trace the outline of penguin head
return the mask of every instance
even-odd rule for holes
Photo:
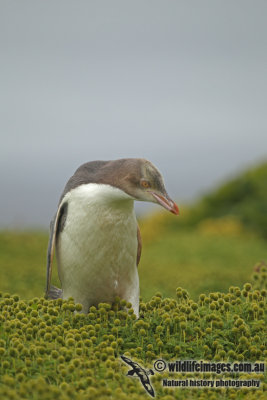
[[[122,180],[123,183],[122,188],[125,192],[129,194],[136,200],[157,203],[169,211],[176,215],[180,213],[177,205],[169,196],[166,190],[163,178],[158,169],[149,161],[145,159],[127,159],[129,163],[128,168],[125,169],[126,173]]]
[[[162,175],[156,167],[148,160],[141,158],[125,158],[123,159],[104,161],[95,161],[86,163],[80,166],[69,180],[66,185],[60,200],[61,201],[66,193],[76,187],[82,184],[93,183],[109,185],[120,189],[134,200],[157,203],[175,215],[179,215],[179,209],[175,202],[171,199],[166,191]]]

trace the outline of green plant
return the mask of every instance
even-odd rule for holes
[[[1,294],[0,301],[0,397],[7,400],[26,399],[50,400],[57,398],[61,400],[110,399],[148,399],[147,395],[137,381],[126,376],[127,366],[121,362],[120,355],[124,354],[150,369],[153,365],[153,361],[159,358],[167,360],[185,359],[232,361],[242,360],[253,361],[266,359],[265,340],[266,289],[253,289],[252,284],[246,283],[243,288],[232,286],[227,293],[215,292],[200,295],[198,301],[193,301],[186,290],[179,287],[176,292],[176,298],[165,298],[158,292],[147,302],[140,302],[140,317],[137,321],[130,304],[118,299],[114,305],[101,303],[96,307],[91,307],[88,314],[76,313],[80,309],[79,304],[74,304],[73,299],[48,301],[43,298],[34,298],[30,300],[20,300],[17,295]],[[157,374],[150,378],[159,399],[182,399],[203,398],[203,390],[193,389],[181,390],[162,387],[161,380],[165,375]],[[256,391],[219,389],[205,391],[205,399],[223,399],[227,398],[246,399],[264,399],[263,388],[263,375],[251,375],[262,381],[262,387]]]

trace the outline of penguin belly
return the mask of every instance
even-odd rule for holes
[[[100,302],[111,302],[118,296],[132,303],[134,311],[137,316],[139,312],[139,280],[136,262],[137,254],[137,223],[133,206],[133,199],[121,190],[108,185],[92,184],[82,185],[66,194],[61,203],[68,202],[67,213],[63,229],[58,236],[56,246],[59,276],[63,292],[63,300],[73,296],[74,301],[82,304],[84,312],[88,312],[91,305],[96,305]]]

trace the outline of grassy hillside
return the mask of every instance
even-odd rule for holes
[[[45,285],[45,273],[46,253],[48,238],[47,233],[37,232],[23,232],[8,231],[0,233],[0,290],[7,291],[18,294],[24,298],[30,298],[36,296],[43,296]]]
[[[144,243],[144,249],[139,270],[141,287],[141,293],[146,300],[158,289],[166,296],[173,296],[178,285],[186,288],[194,299],[202,292],[207,293],[211,290],[214,291],[225,290],[232,285],[242,285],[250,278],[253,271],[253,267],[257,261],[267,259],[267,253],[266,243],[262,240],[255,237],[248,236],[222,235],[209,234],[197,230],[193,232],[175,232],[171,234],[166,232],[163,240],[159,237],[150,243]]]
[[[168,220],[169,227],[176,229],[190,227],[195,227],[201,221],[208,219],[218,219],[229,215],[234,216],[248,229],[267,239],[267,162],[248,170],[221,186],[216,190],[205,196],[192,207],[189,214],[180,221]]]
[[[177,218],[163,211],[157,213],[141,221],[141,229],[145,245],[140,269],[141,285],[144,290],[144,296],[153,294],[153,288],[158,287],[167,295],[171,295],[174,291],[175,284],[180,284],[188,289],[193,297],[197,296],[200,292],[212,290],[225,290],[232,283],[239,285],[248,280],[254,264],[259,260],[267,260],[267,162],[243,173],[206,196],[190,208],[181,207],[181,215]]]

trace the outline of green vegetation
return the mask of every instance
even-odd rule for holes
[[[204,291],[225,290],[232,284],[241,285],[250,278],[252,266],[259,260],[266,260],[267,216],[267,162],[255,168],[247,171],[219,188],[189,208],[181,207],[181,215],[177,218],[163,211],[157,213],[141,221],[141,231],[144,242],[144,251],[142,255],[140,268],[141,286],[141,293],[147,299],[159,288],[166,296],[172,296],[177,284],[187,288],[190,294],[194,298]]]
[[[32,297],[37,296],[41,297],[44,294],[45,284],[46,253],[48,240],[48,236],[46,233],[36,232],[24,232],[6,231],[0,233],[0,290],[18,294],[24,298],[30,299]]]
[[[246,283],[243,288],[231,287],[228,293],[213,292],[208,295],[201,294],[196,302],[191,299],[186,290],[178,287],[175,298],[163,298],[159,292],[148,302],[140,302],[140,320],[136,319],[130,304],[117,298],[115,304],[99,304],[98,308],[92,306],[88,314],[80,314],[81,304],[73,304],[73,299],[48,301],[43,298],[34,298],[28,301],[21,300],[15,295],[3,294],[0,299],[0,354],[1,358],[0,397],[6,400],[26,399],[51,400],[56,398],[60,400],[129,399],[144,400],[149,398],[138,380],[125,376],[129,368],[118,357],[124,354],[147,368],[153,368],[153,361],[160,358],[167,360],[184,359],[209,360],[230,362],[239,361],[263,361],[267,357],[264,312],[266,308],[267,289],[253,290],[252,284]],[[193,389],[163,388],[162,379],[180,379],[185,376],[165,372],[153,374],[150,379],[158,398],[163,400],[186,399],[264,399],[264,373],[223,374],[218,378],[252,379],[261,380],[260,389]],[[186,374],[186,378],[217,380],[219,375],[211,373]],[[260,266],[256,281],[258,285],[266,284],[266,267]]]
[[[179,223],[173,219],[168,221],[169,225],[176,229],[181,228],[195,227],[199,222],[210,218],[215,219],[227,216],[235,216],[248,230],[252,231],[266,239],[267,237],[267,162],[255,168],[250,169],[237,177],[224,184],[213,192],[207,195],[193,207],[191,209],[189,214]]]
[[[144,234],[144,248],[139,269],[141,289],[141,295],[147,300],[159,289],[165,296],[173,297],[176,286],[180,285],[186,288],[195,300],[201,292],[218,291],[225,291],[231,285],[243,285],[251,276],[252,268],[257,261],[266,259],[266,244],[262,239],[245,234],[239,235],[228,234],[223,235],[202,231],[198,228],[193,231],[187,231],[169,232],[162,227],[162,236],[158,236],[150,242],[146,236],[149,225],[140,227]],[[151,221],[151,228],[157,224]]]

